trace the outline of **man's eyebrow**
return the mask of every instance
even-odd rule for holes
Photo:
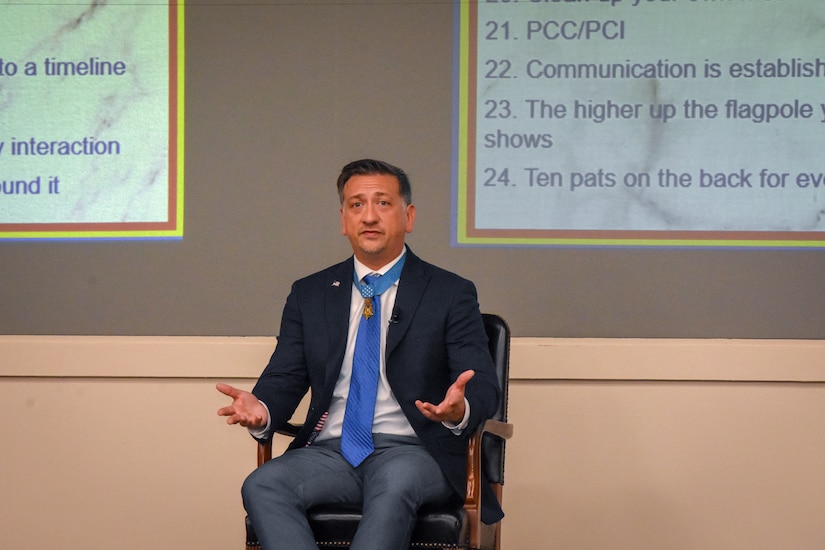
[[[378,192],[363,194],[365,193],[361,193],[352,195],[345,197],[345,200],[351,200],[355,199],[362,200],[369,197],[393,197],[392,193],[381,191],[376,191]]]

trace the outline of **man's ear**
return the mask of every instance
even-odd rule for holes
[[[415,209],[415,205],[411,204],[406,206],[406,212],[407,220],[405,228],[406,233],[410,233],[413,231],[415,219],[416,210]]]

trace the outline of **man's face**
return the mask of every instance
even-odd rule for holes
[[[413,230],[415,215],[414,205],[405,205],[397,178],[391,175],[376,174],[374,175],[355,175],[346,182],[343,189],[343,202],[341,210],[342,232],[349,239],[355,255],[362,263],[373,269],[379,269],[399,255],[404,247],[405,235]]]

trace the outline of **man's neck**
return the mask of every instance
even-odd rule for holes
[[[404,247],[400,253],[394,258],[388,262],[383,262],[380,266],[373,262],[367,263],[364,262],[356,256],[354,257],[356,273],[358,273],[360,279],[361,278],[368,273],[379,273],[384,274],[403,257],[406,252],[406,247]]]

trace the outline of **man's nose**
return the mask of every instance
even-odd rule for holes
[[[366,204],[364,210],[363,219],[366,223],[377,221],[378,217],[377,216],[377,207],[370,203]]]

